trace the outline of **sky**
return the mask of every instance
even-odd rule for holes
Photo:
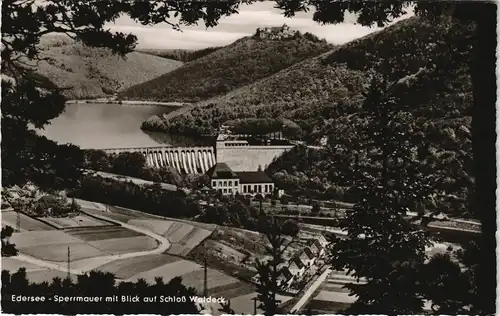
[[[365,27],[355,24],[355,17],[350,14],[346,16],[344,23],[333,25],[322,25],[312,20],[312,12],[301,12],[292,18],[285,18],[280,10],[273,7],[274,1],[265,1],[241,6],[238,14],[222,18],[217,26],[212,28],[206,28],[201,20],[198,26],[181,26],[182,32],[174,30],[167,24],[152,26],[144,26],[127,17],[121,17],[108,26],[111,30],[126,33],[132,33],[138,37],[138,43],[137,48],[176,49],[198,49],[215,46],[221,46],[229,44],[240,38],[254,34],[258,27],[265,27],[280,26],[286,23],[292,29],[301,31],[302,33],[309,32],[334,44],[343,44],[381,29],[377,27]],[[404,17],[411,17],[411,13]]]

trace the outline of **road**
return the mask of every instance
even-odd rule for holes
[[[291,310],[290,313],[295,313],[300,312],[304,305],[308,302],[312,295],[317,289],[326,279],[331,272],[332,271],[331,267],[328,267],[313,283],[304,293],[304,294]]]
[[[103,256],[95,257],[87,259],[83,259],[74,263],[78,266],[85,266],[82,268],[70,268],[70,273],[75,274],[83,274],[109,262],[120,259],[125,259],[163,253],[167,251],[171,246],[171,244],[169,240],[163,236],[141,227],[139,227],[118,221],[105,216],[105,211],[99,210],[103,212],[103,215],[90,214],[93,216],[116,224],[128,229],[148,236],[156,240],[160,244],[157,248],[147,251],[129,253]],[[19,253],[15,258],[19,260],[27,262],[44,267],[65,272],[68,271],[66,264],[62,264],[50,261],[42,260],[25,254]]]

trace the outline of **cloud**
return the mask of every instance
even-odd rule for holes
[[[208,29],[202,24],[194,26],[182,26],[183,32],[175,31],[167,24],[162,24],[154,26],[144,26],[126,17],[122,17],[108,27],[112,30],[135,34],[138,38],[138,48],[169,48],[198,49],[213,46],[227,45],[242,37],[252,35],[258,27],[289,25],[293,29],[303,32],[309,32],[334,44],[342,44],[367,35],[381,29],[377,27],[365,27],[354,23],[356,17],[351,14],[346,14],[344,23],[332,25],[322,25],[312,20],[312,12],[305,13],[301,12],[292,18],[285,18],[280,10],[273,8],[273,2],[260,2],[249,5],[242,6],[237,14],[222,18],[216,27]],[[413,14],[409,13],[405,18]]]

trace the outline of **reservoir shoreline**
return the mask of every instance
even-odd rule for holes
[[[128,100],[120,100],[100,98],[98,99],[90,99],[68,100],[67,99],[66,104],[106,104],[129,105],[147,106],[170,107],[176,107],[180,108],[190,104],[189,103],[173,102],[164,102],[150,101]]]

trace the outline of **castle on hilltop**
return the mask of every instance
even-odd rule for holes
[[[294,30],[291,30],[289,26],[285,24],[284,24],[280,27],[271,27],[257,28],[257,30],[255,34],[255,37],[262,39],[281,39],[290,38],[294,36],[298,31]]]

